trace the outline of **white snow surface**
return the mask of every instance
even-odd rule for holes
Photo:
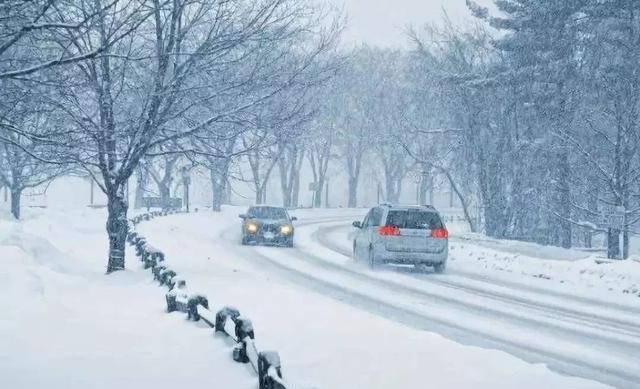
[[[132,251],[128,251],[128,270],[105,276],[107,240],[104,229],[105,215],[103,210],[86,209],[82,211],[27,211],[23,222],[0,220],[0,389],[155,388],[199,387],[218,388],[255,388],[257,380],[243,366],[231,361],[230,346],[220,339],[212,337],[210,330],[185,320],[183,314],[165,314],[164,289],[154,284],[148,271],[141,269]]]
[[[425,310],[455,320],[468,320],[466,316],[380,287],[367,278],[418,288],[427,288],[404,274],[383,271],[372,274],[319,243],[318,234],[348,250],[348,220],[360,218],[364,210],[301,210],[293,212],[300,220],[296,233],[296,250],[239,246],[239,208],[227,207],[219,214],[208,212],[170,216],[143,223],[137,229],[156,247],[166,253],[168,265],[187,281],[187,289],[207,295],[213,310],[232,304],[253,321],[258,349],[279,351],[286,380],[296,388],[486,388],[601,388],[607,386],[594,381],[561,375],[539,363],[531,364],[502,351],[460,344],[433,332],[422,330],[376,308],[376,304],[389,304],[411,311]],[[188,387],[255,388],[258,382],[249,367],[231,361],[231,344],[211,335],[211,329],[186,321],[181,313],[165,314],[164,289],[156,286],[148,270],[142,270],[131,249],[127,251],[128,271],[104,276],[106,245],[104,210],[49,210],[29,210],[21,223],[0,219],[0,346],[0,388],[105,388],[126,387],[153,388]],[[360,279],[307,263],[306,254],[365,275]],[[634,300],[621,292],[603,296],[609,302],[626,304]],[[373,299],[370,306],[360,310],[350,292]],[[635,320],[615,312],[590,306],[594,314],[615,314],[621,320]],[[514,271],[515,281],[530,280],[550,282]],[[628,341],[630,334],[613,334],[614,341]],[[558,303],[556,295],[549,295],[549,304]],[[535,330],[531,335],[521,334],[535,343]],[[481,329],[492,324],[472,323]],[[303,275],[294,278],[291,268]],[[579,264],[580,260],[559,263]],[[501,331],[522,330],[505,328]]]
[[[625,261],[608,261],[603,259],[601,255],[576,249],[566,249],[525,242],[495,239],[476,233],[469,233],[465,224],[455,223],[448,226],[451,233],[449,251],[449,276],[473,277],[506,282],[516,281],[525,286],[538,287],[576,296],[582,296],[601,301],[603,305],[622,302],[634,306],[640,307],[640,256],[636,255]],[[320,228],[327,239],[345,254],[351,251],[353,227],[343,221],[317,226],[315,232]]]
[[[243,247],[239,245],[240,222],[236,215],[244,210],[236,208],[226,208],[219,214],[206,212],[162,218],[141,225],[139,229],[153,244],[165,251],[170,266],[188,280],[189,287],[207,295],[213,308],[232,304],[253,321],[258,347],[262,349],[274,349],[280,352],[287,380],[299,388],[424,388],[426,384],[439,388],[495,387],[500,388],[577,388],[606,387],[600,383],[583,379],[564,376],[551,371],[544,364],[530,364],[501,351],[459,344],[434,333],[406,326],[394,318],[375,313],[376,309],[354,309],[354,303],[347,295],[332,293],[331,287],[377,298],[371,304],[376,305],[378,301],[411,310],[424,303],[410,300],[365,282],[359,283],[344,275],[328,273],[301,260],[300,251],[313,241],[303,227],[309,220],[326,222],[327,226],[339,218],[344,225],[346,217],[360,218],[363,210],[300,210],[293,212],[300,220],[296,238],[297,250],[264,247]],[[312,247],[313,254],[325,256],[321,247]],[[303,281],[292,279],[294,273],[302,275]],[[535,342],[535,333],[531,333],[530,341]],[[439,314],[452,315],[444,310]]]

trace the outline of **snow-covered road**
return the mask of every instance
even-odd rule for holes
[[[420,274],[400,268],[387,267],[388,272],[373,272],[352,262],[349,241],[336,238],[335,231],[340,231],[342,237],[348,234],[349,226],[342,223],[317,222],[309,224],[299,230],[303,243],[297,247],[304,255],[299,258],[306,263],[326,269],[377,285],[385,296],[391,290],[395,298],[406,302],[414,300],[419,304],[411,310],[422,317],[427,329],[446,335],[461,342],[502,349],[529,361],[546,363],[554,369],[568,374],[587,377],[621,387],[628,387],[640,385],[640,320],[640,309],[577,296],[573,293],[563,293],[515,282],[506,283],[501,280],[454,269],[448,275]],[[357,283],[342,279],[342,284],[353,285]],[[473,245],[466,250],[475,250]],[[329,254],[321,249],[333,251]]]
[[[438,333],[463,344],[502,350],[530,362],[546,364],[555,370],[625,388],[640,386],[640,306],[627,299],[596,299],[591,295],[527,281],[532,277],[516,277],[512,280],[490,276],[491,272],[471,272],[452,263],[450,275],[416,274],[397,269],[373,272],[349,259],[348,223],[358,212],[343,210],[327,216],[300,211],[295,249],[239,246],[239,222],[229,220],[230,213],[222,217],[207,214],[173,217],[141,227],[151,240],[167,251],[172,265],[209,295],[217,293],[238,300],[264,322],[271,322],[266,333],[277,333],[266,338],[284,347],[283,354],[294,358],[293,375],[311,377],[323,387],[391,387],[380,383],[381,376],[404,377],[410,387],[420,387],[413,371],[403,372],[402,360],[386,366],[392,371],[381,375],[374,354],[395,355],[425,351],[422,347],[433,344],[424,339],[403,345],[401,340],[392,345],[378,346],[375,334],[368,329],[355,333],[372,346],[361,366],[346,373],[341,366],[356,355],[363,359],[363,353],[350,354],[351,342],[340,338],[340,324],[350,321],[374,328],[380,320],[401,323],[400,336],[410,339],[418,334]],[[533,382],[540,386],[540,378],[533,380],[519,369],[520,375],[505,372],[504,363],[498,374],[493,369],[492,358],[485,358],[482,364],[475,366],[485,378],[491,375],[498,387],[525,386]],[[277,336],[278,328],[283,331],[283,321],[288,322],[285,333],[296,327],[305,339],[318,338],[303,352]],[[319,353],[338,365],[322,373],[316,372],[312,359]],[[336,303],[319,302],[306,289],[341,302],[339,310]],[[487,249],[465,241],[464,254]],[[373,317],[349,320],[354,314],[353,306]],[[236,281],[230,282],[221,270],[230,267]],[[452,387],[468,387],[464,373]],[[323,307],[316,316],[305,305]],[[433,362],[433,356],[419,354],[424,362]],[[295,302],[291,301],[290,286],[295,285]],[[576,380],[567,387],[578,387],[585,382]],[[317,319],[325,323],[323,328],[315,328]],[[486,381],[475,381],[476,387],[485,387]],[[453,248],[462,245],[452,238]],[[289,316],[277,321],[274,316]],[[284,287],[287,293],[275,292]],[[370,381],[362,382],[367,373]],[[558,386],[547,382],[546,387]]]

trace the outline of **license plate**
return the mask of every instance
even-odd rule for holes
[[[265,232],[264,234],[264,238],[270,240],[275,238],[275,234],[272,232]]]
[[[400,230],[400,234],[401,236],[420,237],[426,237],[427,235],[426,230],[406,229],[402,229]]]

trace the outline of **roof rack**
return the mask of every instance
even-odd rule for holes
[[[412,208],[410,207],[417,208],[425,208],[435,210],[436,208],[432,205],[428,204],[412,205],[406,204],[408,205],[400,204],[394,204],[390,202],[383,202],[379,204],[379,206],[386,207],[401,207]]]

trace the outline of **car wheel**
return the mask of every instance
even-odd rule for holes
[[[372,247],[369,247],[368,254],[368,264],[370,269],[375,269],[375,259],[374,252]]]
[[[434,269],[435,273],[440,274],[444,273],[446,270],[446,261],[438,264],[436,264],[434,265]]]
[[[429,269],[428,265],[422,264],[415,264],[414,267],[415,271],[419,273],[426,273],[430,272],[430,267]]]
[[[241,244],[244,245],[248,245],[248,237],[244,235],[242,237]]]
[[[286,240],[286,247],[291,248],[295,247],[294,246],[293,238]]]

